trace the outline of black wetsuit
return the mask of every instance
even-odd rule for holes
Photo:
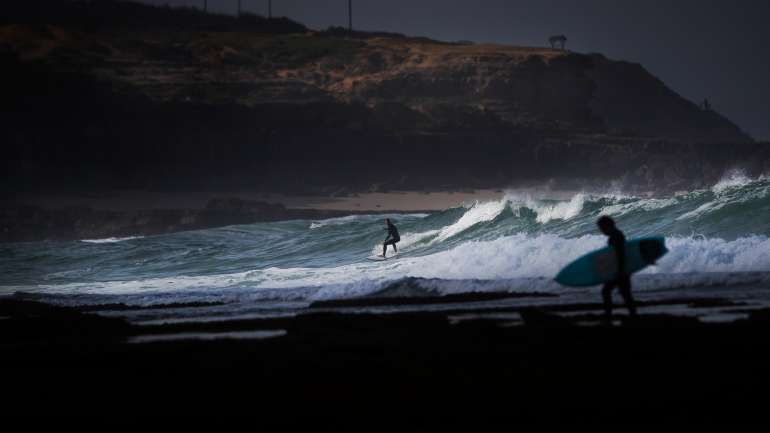
[[[387,229],[388,231],[388,235],[385,240],[383,244],[383,252],[382,256],[384,257],[386,255],[387,247],[388,245],[392,245],[396,253],[397,251],[396,243],[400,241],[400,237],[397,229],[395,225],[389,224]]]
[[[625,253],[625,245],[626,239],[623,233],[616,228],[609,235],[608,245],[614,249],[617,258],[618,268],[618,276],[616,280],[606,283],[603,288],[602,295],[604,303],[605,315],[610,318],[612,311],[612,292],[617,286],[625,302],[631,316],[636,315],[636,308],[634,300],[631,293],[631,286],[630,275],[626,272]]]

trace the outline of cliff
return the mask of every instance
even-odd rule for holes
[[[7,54],[17,55],[24,63],[34,62],[50,67],[52,71],[82,74],[124,96],[136,94],[158,103],[231,104],[242,106],[330,104],[339,105],[340,113],[315,113],[318,118],[350,117],[344,107],[362,108],[366,111],[338,126],[356,130],[362,119],[393,132],[440,131],[455,128],[525,129],[547,132],[595,133],[673,138],[703,142],[750,140],[737,126],[713,111],[706,111],[676,94],[638,64],[610,60],[598,54],[586,55],[551,49],[464,43],[449,43],[397,36],[348,39],[321,32],[282,34],[237,31],[131,30],[84,32],[50,25],[34,26],[13,24],[0,27],[0,41]]]
[[[464,43],[448,43],[399,35],[358,33],[347,39],[337,28],[319,33],[287,20],[268,20],[254,16],[236,18],[119,2],[64,2],[79,8],[41,16],[27,9],[4,19],[0,31],[0,64],[6,77],[0,84],[4,115],[0,137],[7,146],[5,193],[22,194],[53,189],[141,188],[175,190],[238,189],[325,194],[331,191],[499,187],[554,178],[623,181],[638,188],[673,189],[710,182],[728,168],[743,164],[753,171],[766,169],[767,146],[756,144],[732,122],[713,111],[705,111],[675,93],[640,65],[611,60],[597,54],[583,54],[540,48]]]

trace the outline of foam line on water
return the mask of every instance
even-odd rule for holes
[[[130,236],[126,237],[112,237],[100,239],[85,239],[80,241],[84,243],[99,244],[116,243],[121,242],[138,239],[142,239],[144,236]]]
[[[256,291],[271,290],[279,297],[282,290],[292,294],[292,289],[316,288],[306,294],[316,298],[329,298],[359,296],[377,291],[390,281],[408,277],[449,280],[523,280],[530,279],[548,281],[568,262],[591,250],[603,246],[606,242],[603,236],[590,235],[574,238],[564,238],[551,234],[528,236],[519,234],[490,241],[470,241],[433,254],[417,257],[407,257],[379,263],[359,263],[327,268],[271,268],[238,273],[202,276],[185,276],[126,281],[112,281],[55,285],[13,286],[12,290],[51,293],[86,293],[117,294],[172,292],[186,291],[215,292],[235,289]],[[720,239],[672,237],[667,240],[670,251],[656,267],[645,269],[644,274],[666,275],[671,282],[682,275],[770,271],[770,239],[764,236],[752,236],[730,241]]]
[[[440,230],[435,240],[438,242],[446,240],[480,223],[492,221],[503,212],[507,205],[507,200],[503,200],[487,202],[484,203],[477,202],[467,211],[455,223]]]
[[[602,212],[614,215],[629,237],[659,233],[665,235],[671,252],[655,267],[644,271],[638,281],[656,281],[656,287],[710,281],[732,284],[737,273],[770,272],[770,223],[764,215],[770,214],[770,179],[731,174],[710,188],[657,198],[579,193],[561,201],[540,199],[531,195],[508,194],[503,200],[480,203],[423,216],[402,216],[400,251],[408,253],[382,263],[362,262],[368,251],[379,253],[384,232],[381,215],[357,216],[326,220],[327,227],[314,233],[308,230],[311,220],[253,224],[234,229],[216,229],[149,237],[141,241],[121,244],[133,238],[108,238],[69,243],[32,243],[4,246],[4,259],[0,266],[0,294],[19,292],[68,294],[133,295],[157,301],[165,296],[218,297],[235,294],[241,299],[300,299],[345,297],[367,295],[403,278],[444,281],[465,281],[457,287],[489,287],[489,281],[506,281],[511,287],[559,290],[549,282],[562,266],[586,252],[604,245],[607,239],[597,234],[595,219]],[[684,236],[704,232],[708,236]],[[121,246],[98,247],[99,243]]]
[[[584,205],[588,198],[587,194],[581,193],[575,194],[569,201],[555,202],[547,202],[533,198],[531,195],[519,196],[509,193],[506,197],[515,213],[520,216],[521,209],[528,209],[536,214],[536,221],[542,225],[554,220],[569,220],[579,215],[583,209]]]

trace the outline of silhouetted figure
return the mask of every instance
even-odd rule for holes
[[[400,237],[396,226],[392,224],[391,220],[386,218],[386,225],[388,233],[387,237],[383,243],[383,253],[381,257],[386,258],[387,245],[392,245],[395,252],[397,253],[397,249],[396,244],[400,241]]]
[[[703,109],[706,111],[710,111],[711,109],[711,105],[708,99],[704,99],[703,105]]]
[[[557,49],[558,46],[563,51],[565,48],[566,43],[568,39],[565,35],[556,35],[551,37],[550,36],[549,41],[553,49]]]
[[[610,324],[612,316],[612,292],[617,286],[626,304],[629,311],[630,316],[636,316],[636,306],[631,291],[631,286],[630,275],[626,272],[625,253],[625,245],[626,239],[624,233],[617,228],[613,219],[607,216],[603,216],[596,222],[601,232],[608,236],[608,245],[615,251],[618,267],[618,271],[617,278],[613,281],[605,283],[602,292],[605,314],[605,318]]]

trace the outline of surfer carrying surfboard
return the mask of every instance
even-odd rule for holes
[[[383,243],[383,253],[380,257],[386,258],[387,245],[392,245],[395,252],[398,252],[396,245],[400,240],[399,232],[395,225],[393,224],[389,218],[386,218],[386,230],[388,231],[388,235]]]
[[[630,275],[627,271],[626,264],[626,239],[624,233],[617,228],[613,219],[607,216],[601,216],[597,222],[600,231],[608,237],[608,245],[614,250],[617,261],[618,270],[616,279],[605,283],[602,290],[602,294],[606,320],[611,320],[612,314],[612,291],[617,287],[629,311],[630,316],[636,316],[636,306],[631,291],[631,284]]]

